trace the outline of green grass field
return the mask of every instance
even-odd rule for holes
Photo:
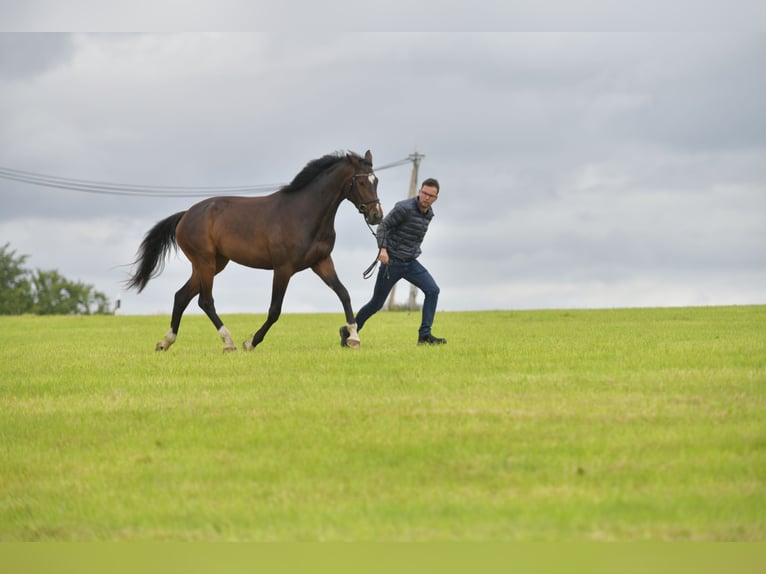
[[[225,354],[214,327],[202,315],[185,316],[177,344],[167,353],[154,353],[154,345],[167,330],[169,317],[0,317],[0,541],[187,540],[213,541],[654,540],[766,541],[766,306],[564,311],[438,313],[434,332],[449,339],[445,347],[416,347],[419,314],[380,313],[362,331],[362,350],[354,352],[337,346],[341,315],[284,315],[256,351]],[[259,326],[264,316],[223,317],[238,343]]]

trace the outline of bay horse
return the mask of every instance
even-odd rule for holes
[[[295,273],[310,268],[336,293],[343,307],[350,336],[346,344],[357,349],[360,345],[349,293],[338,278],[331,255],[336,237],[334,223],[337,210],[344,199],[351,200],[368,224],[375,225],[382,220],[383,214],[377,194],[378,180],[373,171],[372,153],[368,150],[363,158],[353,152],[329,154],[309,162],[288,185],[269,195],[257,197],[214,197],[206,199],[157,223],[145,236],[139,248],[134,273],[125,284],[141,293],[150,279],[162,273],[165,258],[173,248],[180,247],[192,265],[191,277],[175,294],[170,329],[154,349],[165,352],[175,342],[183,313],[193,298],[199,294],[198,304],[213,323],[224,343],[224,351],[237,350],[230,333],[216,312],[212,291],[214,277],[231,261],[253,268],[273,270],[271,303],[265,323],[243,343],[244,350],[251,350],[261,343],[271,326],[278,320],[289,281]]]

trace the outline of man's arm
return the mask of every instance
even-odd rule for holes
[[[400,225],[404,219],[405,214],[403,208],[397,204],[384,218],[377,228],[376,237],[380,252],[386,252],[385,256],[386,260],[380,259],[382,262],[387,263],[388,256],[387,251],[388,246],[387,237],[389,231],[394,229]]]

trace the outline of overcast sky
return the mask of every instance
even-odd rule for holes
[[[56,34],[0,33],[0,167],[68,178],[145,185],[216,186],[273,184],[289,181],[308,161],[337,150],[372,151],[377,166],[423,153],[419,179],[437,177],[442,187],[421,259],[441,286],[440,310],[571,308],[766,304],[766,34],[746,27],[741,30],[542,33],[308,33]],[[67,278],[85,281],[122,303],[124,313],[171,313],[173,294],[188,277],[189,264],[180,253],[142,294],[125,293],[121,287],[144,233],[157,221],[198,201],[192,198],[111,197],[34,186],[0,178],[0,246],[8,241],[32,268],[57,269]],[[355,207],[346,202],[339,208],[334,261],[357,309],[368,300],[374,284],[360,277],[377,252],[374,241]],[[215,297],[219,311],[264,313],[269,303],[271,272],[230,266],[216,280]],[[310,270],[294,277],[285,300],[284,312],[342,312],[336,297]],[[411,165],[379,171],[379,193],[385,211],[407,195]]]

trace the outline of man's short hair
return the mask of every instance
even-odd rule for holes
[[[434,178],[428,178],[423,181],[421,188],[425,186],[432,187],[436,188],[438,193],[440,188],[438,180]]]

